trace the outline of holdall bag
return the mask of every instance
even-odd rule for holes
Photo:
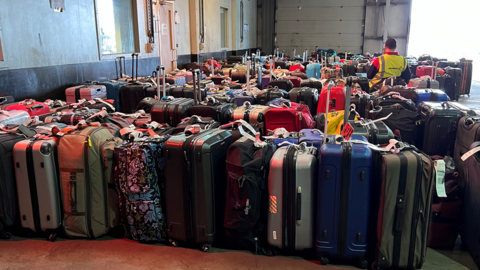
[[[56,240],[62,225],[61,200],[60,196],[58,168],[56,152],[58,139],[53,137],[41,136],[37,136],[33,138],[21,141],[15,144],[13,151],[14,160],[18,202],[22,228],[25,229],[28,235],[32,232],[38,235],[46,235],[48,240],[53,242]]]
[[[227,178],[227,183],[225,207],[225,214],[223,226],[226,230],[226,237],[225,242],[229,248],[250,250],[256,254],[262,253],[263,248],[267,243],[266,235],[267,215],[267,204],[268,198],[267,185],[270,161],[276,149],[275,145],[271,144],[265,144],[260,147],[255,145],[256,142],[245,136],[234,142],[228,149],[226,158]]]
[[[271,107],[267,106],[257,105],[253,105],[246,101],[243,105],[238,107],[233,111],[232,118],[233,121],[244,120],[249,123],[258,125],[259,129],[260,129],[262,134],[266,135],[267,133],[265,126],[265,114]]]
[[[329,257],[339,258],[344,260],[351,259],[357,259],[360,267],[366,269],[369,265],[366,259],[368,239],[370,208],[370,193],[372,178],[372,152],[368,146],[364,144],[353,143],[346,141],[340,136],[327,136],[325,144],[319,149],[319,164],[317,198],[316,249],[321,265],[329,264]],[[350,139],[364,142],[368,142],[364,137],[354,135]]]
[[[418,94],[418,98],[417,103],[416,102],[417,107],[423,102],[429,101],[433,101],[444,102],[449,101],[447,94],[441,90],[435,89],[417,89],[416,92]]]
[[[380,106],[380,107],[389,106],[396,104],[400,104],[402,106],[406,109],[412,111],[417,111],[417,108],[415,103],[414,103],[410,100],[391,92],[387,95],[381,96],[376,98],[376,99],[373,104]]]
[[[346,99],[345,86],[341,85],[335,86],[331,88],[331,91],[328,91],[329,85],[325,85],[322,90],[320,94],[319,101],[317,106],[317,110],[316,114],[322,113],[326,113],[326,106],[328,101],[329,105],[329,111],[341,111],[345,109],[345,101]],[[329,94],[329,99],[328,97]]]
[[[13,103],[15,102],[15,98],[14,100],[13,96],[7,96],[0,94],[0,105]]]
[[[290,145],[279,148],[273,155],[270,164],[268,179],[268,185],[269,197],[267,234],[268,238],[268,243],[270,246],[285,250],[302,250],[314,247],[315,223],[315,188],[317,163],[316,153],[317,149],[303,145]]]
[[[427,242],[427,232],[430,225],[433,187],[435,182],[435,173],[433,161],[427,155],[406,148],[395,154],[390,152],[375,152],[374,163],[374,169],[372,188],[372,211],[370,226],[372,236],[376,235],[376,239],[372,238],[371,243],[377,243],[374,253],[376,258],[373,269],[387,269],[391,268],[412,269],[420,269],[425,261]]]
[[[379,95],[382,96],[387,96],[391,95],[392,92],[396,94],[398,93],[401,96],[412,101],[415,104],[419,103],[418,102],[418,93],[417,93],[415,88],[411,88],[407,87],[407,88],[399,86],[393,86],[395,87],[387,86],[383,86],[379,91]]]
[[[24,111],[28,113],[31,117],[38,116],[50,113],[50,109],[48,105],[47,104],[42,102],[38,102],[32,99],[28,99],[18,103],[10,104],[6,104],[0,107],[0,110],[15,111]]]
[[[220,129],[201,131],[199,127],[192,126],[182,135],[174,136],[169,139],[163,149],[165,157],[165,177],[166,203],[167,236],[175,247],[181,242],[203,245],[202,249],[207,252],[217,235],[225,235],[222,231],[225,211],[225,198],[226,182],[223,181],[226,174],[226,156],[228,147],[233,143],[232,135],[228,131]]]
[[[425,132],[420,132],[420,138],[423,138],[423,143],[417,146],[429,155],[454,156],[454,147],[456,139],[459,120],[462,116],[461,112],[455,108],[451,107],[445,102],[424,102],[419,105],[418,112],[422,118],[422,124],[425,128],[420,128]]]
[[[308,108],[308,106],[291,102],[284,102],[278,107],[273,107],[268,110],[265,114],[265,126],[267,131],[272,130],[279,128],[285,128],[289,132],[295,131],[299,131],[302,129],[311,129],[315,128],[315,122],[312,117]]]
[[[466,162],[461,159],[462,156],[470,150],[470,145],[475,142],[480,141],[480,117],[474,116],[463,116],[458,123],[458,129],[455,144],[454,151],[454,155],[455,167],[460,173],[462,179],[469,179],[467,176],[469,175],[468,171],[470,167],[468,166]]]
[[[302,104],[306,104],[309,108],[311,112],[316,112],[317,110],[318,101],[319,97],[318,90],[313,88],[302,87],[300,88],[296,88],[292,89],[289,93],[289,99],[293,102]]]
[[[407,110],[400,104],[396,104],[382,107],[378,106],[374,107],[372,103],[367,106],[366,113],[366,119],[373,119],[371,120],[381,119],[394,133],[398,130],[400,133],[402,141],[412,145],[419,145],[423,139],[420,136],[419,130],[421,127],[421,118],[420,114],[416,111]]]
[[[120,198],[119,202],[121,219],[126,233],[126,237],[138,241],[161,241],[166,240],[166,233],[167,229],[165,216],[164,163],[164,155],[162,150],[170,136],[167,135],[150,139],[140,142],[134,141],[129,144],[118,145],[114,149],[115,158],[117,165],[115,168],[115,180]],[[135,168],[142,168],[139,170],[133,170],[131,164],[135,164]],[[135,133],[133,133],[131,138],[135,138]]]
[[[392,138],[394,140],[394,134],[390,128],[382,121],[378,121],[374,122],[369,119],[363,119],[358,121],[356,120],[350,120],[349,122],[354,130],[353,135],[359,135],[363,136],[371,143],[377,145],[388,144]]]
[[[439,83],[439,89],[445,92],[451,100],[458,100],[459,96],[456,95],[455,90],[455,79],[451,77],[447,74],[447,75],[441,77],[437,77],[436,79]]]
[[[58,157],[61,180],[61,192],[63,204],[63,223],[65,236],[72,238],[96,238],[105,234],[114,227],[118,225],[118,194],[113,195],[109,186],[111,179],[107,179],[108,173],[105,173],[105,162],[90,162],[92,161],[105,160],[104,145],[115,139],[108,129],[96,126],[86,126],[83,122],[72,128],[64,129],[56,135],[60,136],[58,148]],[[112,165],[109,169],[113,169]]]

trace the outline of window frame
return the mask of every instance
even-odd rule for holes
[[[3,35],[3,32],[2,21],[0,17],[0,57],[0,69],[5,69],[9,67],[5,51]]]
[[[94,0],[95,16],[97,42],[99,60],[114,60],[119,57],[123,57],[127,58],[132,56],[133,53],[140,53],[139,31],[139,27],[138,18],[139,20],[138,11],[138,0],[128,0],[132,2],[133,16],[133,20],[134,42],[134,48],[135,52],[122,53],[116,54],[102,54],[100,42],[100,35],[99,37],[100,30],[100,26],[98,10],[98,0]]]
[[[227,46],[223,47],[222,44],[222,35],[220,32],[220,46],[221,50],[229,50],[230,48],[230,33],[229,28],[230,30],[229,13],[229,8],[224,6],[220,6],[220,14],[219,12],[220,18],[220,24],[222,24],[221,17],[221,10],[224,10],[225,14],[225,45]]]

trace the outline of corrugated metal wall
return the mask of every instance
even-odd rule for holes
[[[323,49],[333,49],[339,52],[344,52],[361,53],[363,44],[364,23],[365,17],[365,0],[277,0],[276,27],[277,45],[280,50],[284,50],[288,56],[293,49],[297,49],[297,54],[301,54],[304,49],[308,49],[311,52],[318,46]]]

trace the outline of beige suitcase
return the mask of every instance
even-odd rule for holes
[[[257,105],[252,105],[246,101],[245,105],[241,106],[234,110],[232,115],[233,121],[240,120],[244,120],[252,124],[257,124],[261,130],[262,134],[266,135],[264,115],[270,108],[269,106]]]

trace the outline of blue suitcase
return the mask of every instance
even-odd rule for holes
[[[232,103],[239,107],[244,105],[244,103],[248,101],[251,105],[255,104],[255,99],[253,96],[245,95],[237,95],[231,100],[231,104]]]
[[[444,102],[449,101],[449,98],[447,94],[441,90],[437,89],[418,89],[414,91],[416,91],[418,95],[417,104],[417,108],[420,103],[427,101],[435,101]]]
[[[299,144],[299,139],[304,136],[305,136],[305,133],[303,132],[290,132],[289,136],[284,138],[275,138],[274,140],[274,144],[278,147],[280,147],[280,143],[281,144],[286,141],[292,144]],[[281,146],[286,146],[287,144],[283,145]]]
[[[326,143],[319,150],[319,169],[317,207],[317,231],[316,242],[317,254],[321,264],[325,265],[329,263],[329,257],[345,260],[357,259],[361,268],[368,268],[369,264],[366,259],[369,222],[370,198],[370,193],[372,173],[372,152],[366,144],[343,142],[338,143],[338,139],[343,140],[342,136],[328,136]],[[367,142],[364,136],[353,135],[350,140],[359,140]]]
[[[305,135],[301,137],[300,136],[299,143],[306,142],[308,147],[312,146],[316,148],[318,153],[319,149],[320,150],[323,140],[323,132],[317,129],[304,129],[299,132]]]

